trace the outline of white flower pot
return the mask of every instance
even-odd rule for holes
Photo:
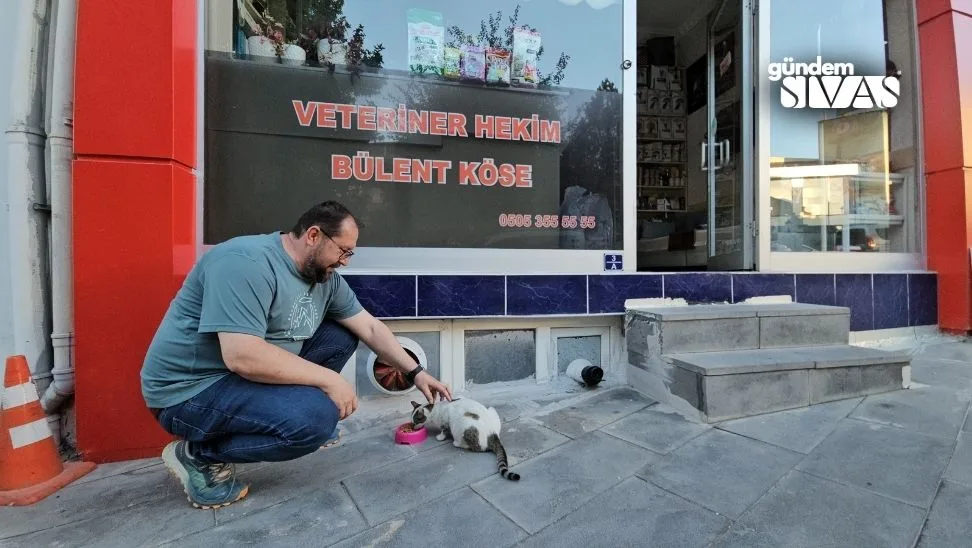
[[[247,38],[247,50],[249,55],[253,56],[276,57],[276,52],[273,44],[270,40],[263,36],[252,36]]]
[[[282,58],[284,63],[289,64],[303,64],[306,60],[306,52],[303,48],[296,44],[285,44],[283,47],[283,53]]]

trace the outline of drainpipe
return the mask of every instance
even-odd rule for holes
[[[50,325],[47,313],[48,248],[47,206],[45,191],[44,149],[46,136],[43,126],[49,17],[49,0],[21,0],[8,6],[10,15],[16,18],[16,32],[11,42],[13,64],[10,82],[4,82],[10,89],[9,107],[10,121],[5,130],[7,153],[5,200],[7,226],[0,227],[0,233],[8,242],[8,263],[0,268],[8,268],[10,275],[10,309],[1,313],[8,314],[12,343],[7,353],[26,354],[35,380],[47,379],[51,361],[46,338]]]
[[[41,397],[41,405],[48,414],[55,415],[63,404],[74,392],[73,335],[71,198],[72,194],[73,125],[73,93],[76,17],[76,0],[54,0],[56,5],[52,25],[52,50],[49,81],[49,97],[50,113],[47,124],[48,188],[51,210],[51,294],[53,362],[53,380]]]

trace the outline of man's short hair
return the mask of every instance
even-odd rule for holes
[[[316,226],[327,235],[333,237],[340,234],[343,222],[350,217],[360,227],[357,220],[345,206],[337,201],[329,200],[315,205],[305,212],[299,219],[290,232],[296,237],[301,237],[311,226]]]

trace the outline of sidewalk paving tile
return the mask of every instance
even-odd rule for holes
[[[661,454],[667,454],[712,428],[705,424],[688,420],[667,405],[655,405],[641,410],[603,428],[601,431]]]
[[[96,467],[93,471],[72,483],[73,486],[80,485],[106,478],[144,469],[155,467],[161,469],[163,465],[160,457],[152,457],[143,459],[101,464]]]
[[[972,518],[970,518],[970,509],[972,509],[972,486],[945,481],[942,485],[938,495],[932,507],[918,543],[918,548],[949,548],[968,547],[972,546]]]
[[[915,382],[932,386],[950,389],[962,393],[966,399],[972,399],[972,363],[963,363],[928,359],[921,357],[915,357],[911,363],[912,370],[911,377]]]
[[[905,429],[930,435],[934,435],[954,440],[961,426],[970,402],[958,396],[955,392],[945,389],[930,387],[923,387],[868,397],[850,416],[853,418]]]
[[[31,547],[56,546],[60,548],[88,546],[127,548],[133,546],[155,546],[200,531],[213,527],[215,523],[213,510],[203,510],[192,507],[179,487],[163,488],[153,485],[142,489],[166,495],[125,508],[115,508],[101,515],[23,536],[0,541],[0,547],[11,546]],[[0,509],[1,515],[9,509]]]
[[[840,421],[853,411],[864,398],[856,398],[791,410],[732,420],[718,424],[717,428],[805,454],[809,453],[835,429]]]
[[[70,485],[31,506],[13,507],[0,509],[0,539],[11,537],[94,518],[107,516],[125,509],[146,504],[153,506],[169,505],[192,511],[180,484],[162,467],[148,467],[81,485]]]
[[[527,418],[504,424],[500,436],[507,453],[509,466],[512,467],[533,458],[570,440],[571,439],[544,426],[537,421]]]
[[[466,487],[432,501],[426,501],[420,504],[405,506],[411,511],[374,527],[335,546],[353,548],[365,546],[391,546],[404,548],[411,547],[419,548],[459,546],[479,546],[501,548],[514,545],[527,536],[520,528],[493,508],[477,494]]]
[[[427,503],[440,495],[456,490],[470,483],[498,473],[495,457],[491,452],[478,453],[457,448],[450,444],[425,452],[406,461],[368,471],[343,481],[352,497],[372,525],[383,522],[410,509]]]
[[[929,508],[955,442],[896,428],[846,418],[839,427],[798,465],[797,469],[817,476],[852,485],[908,503],[925,508]]]
[[[734,519],[761,496],[802,458],[801,454],[719,430],[713,429],[645,468],[638,475],[662,488],[699,504],[713,511]]]
[[[588,502],[577,510],[547,527],[520,545],[540,548],[551,547],[565,548],[599,546],[705,547],[727,528],[729,520],[667,492],[636,477],[631,477]]]
[[[522,476],[518,482],[512,482],[497,475],[472,485],[473,489],[524,529],[532,534],[569,513],[587,504],[593,497],[619,483],[656,457],[651,452],[599,432],[596,432],[551,450],[517,467],[516,471]]]
[[[654,401],[629,388],[619,388],[606,392],[536,418],[546,426],[572,438],[577,438],[618,420],[655,403]]]
[[[713,544],[713,548],[748,548],[756,546],[798,548],[827,546],[909,548],[916,538],[924,516],[923,510],[855,488],[815,477],[792,470],[733,525],[726,535]]]
[[[297,497],[276,505],[251,513],[244,519],[237,519],[200,533],[179,540],[171,545],[181,547],[205,547],[247,544],[262,546],[292,546],[332,544],[365,530],[367,526],[363,517],[341,485],[335,484]]]
[[[326,448],[292,461],[273,463],[255,470],[239,473],[240,480],[250,483],[250,492],[247,498],[217,512],[217,522],[223,523],[280,503],[303,493],[324,488],[356,474],[416,456],[412,447],[395,444],[391,432],[387,435],[378,435],[349,439],[336,446]]]
[[[962,432],[959,436],[955,451],[946,470],[945,478],[952,481],[962,483],[966,485],[972,486],[972,433]]]

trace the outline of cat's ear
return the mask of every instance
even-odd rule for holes
[[[413,407],[413,409],[417,409],[417,408],[421,407],[421,405],[414,401],[411,401],[411,403]]]

